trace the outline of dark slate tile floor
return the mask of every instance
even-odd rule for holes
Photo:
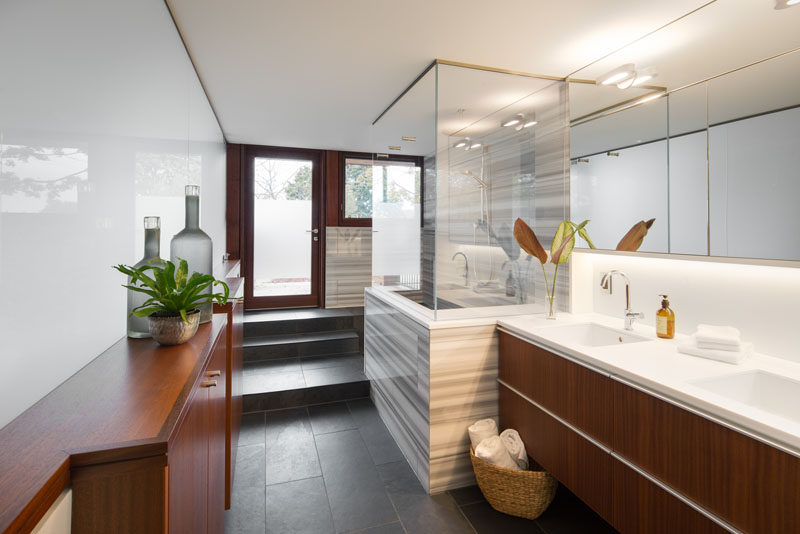
[[[302,533],[325,534],[357,532],[367,534],[485,534],[522,532],[535,534],[610,533],[615,531],[565,488],[560,487],[552,505],[539,519],[530,521],[499,513],[490,507],[476,485],[429,497],[415,477],[369,399],[350,401],[294,409],[244,414],[239,444],[231,510],[226,513],[226,533],[231,534],[249,533],[266,534]]]

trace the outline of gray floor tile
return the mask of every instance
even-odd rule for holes
[[[278,391],[301,388],[307,386],[302,371],[293,371],[295,372],[281,373],[253,374],[244,374],[242,378],[243,384],[243,392],[245,395],[265,392]]]
[[[324,483],[322,477],[316,477],[302,480],[266,486],[266,526],[268,532],[291,534],[330,534],[334,532],[333,524]]]
[[[238,447],[237,452],[234,476],[234,485],[237,487],[259,487],[265,485],[265,448],[264,444],[257,444]]]
[[[387,496],[382,482],[360,435],[356,429],[316,436],[317,447],[336,529],[338,533],[391,523],[398,519],[391,502]]]
[[[499,532],[510,534],[544,534],[544,531],[537,525],[536,521],[516,517],[504,514],[495,510],[486,502],[482,502],[460,508],[478,534],[495,534]],[[591,530],[571,530],[572,533],[595,533]]]
[[[243,376],[247,376],[261,374],[280,373],[301,372],[302,368],[301,363],[299,358],[289,358],[283,359],[266,360],[246,363],[243,369]]]
[[[377,410],[370,399],[360,399],[353,401],[347,401],[348,407],[375,464],[377,465],[404,460],[404,456],[378,414]]]
[[[468,487],[451,490],[447,492],[451,495],[459,506],[464,506],[477,503],[484,502],[485,499],[480,489],[476,484]]]
[[[265,439],[265,416],[264,412],[256,412],[252,413],[243,414],[241,424],[238,446],[243,446],[257,444],[263,444]]]
[[[342,402],[341,403],[329,404],[308,407],[312,427],[314,434],[321,434],[353,429],[357,428],[356,427],[346,403]]]
[[[339,366],[320,369],[312,369],[303,371],[306,383],[310,387],[321,385],[367,380],[361,369],[350,366]]]
[[[357,531],[357,533],[352,534],[404,534],[405,532],[400,522],[398,520],[397,522],[391,523]]]
[[[607,523],[590,508],[560,483],[555,498],[549,507],[536,521],[545,534],[569,534],[575,532],[590,532],[600,534],[612,534],[617,531]]]
[[[265,534],[266,530],[265,523],[265,486],[258,487],[234,487],[232,495],[231,509],[225,512],[225,534]]]
[[[473,530],[462,514],[453,498],[446,493],[430,496],[423,488],[405,460],[378,466],[378,470],[382,479],[386,486],[386,490],[397,511],[401,521],[408,533],[431,534],[472,534]]]
[[[315,446],[314,438],[308,417],[306,408],[300,408],[266,413],[265,441],[266,445],[266,484],[274,484],[314,477],[321,475],[320,467]]]

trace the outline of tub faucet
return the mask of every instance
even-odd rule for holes
[[[631,309],[630,300],[630,284],[628,276],[624,272],[617,270],[611,270],[611,271],[604,273],[601,279],[601,288],[608,291],[610,295],[613,294],[613,288],[612,281],[614,275],[618,275],[624,280],[626,288],[626,307],[624,311],[624,326],[625,330],[633,330],[633,324],[636,319],[644,319],[644,314],[639,312],[635,312]]]
[[[456,257],[460,255],[464,258],[464,283],[465,287],[469,287],[469,271],[468,258],[463,252],[459,251],[454,254],[451,261],[455,261]]]

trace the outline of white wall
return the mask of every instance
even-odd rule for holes
[[[800,267],[763,266],[709,261],[648,257],[576,251],[571,257],[573,312],[596,312],[620,318],[620,326],[625,302],[624,289],[618,284],[614,295],[609,295],[599,287],[602,273],[619,268],[629,276],[631,283],[631,305],[634,310],[646,313],[643,323],[654,326],[655,313],[660,307],[659,294],[666,293],[676,314],[676,328],[679,333],[692,334],[699,323],[730,325],[740,329],[745,340],[754,342],[756,352],[800,362],[800,350],[797,343],[797,307],[800,300]]]
[[[1,427],[124,335],[126,298],[122,276],[111,269],[112,264],[136,262],[142,255],[142,216],[162,216],[162,256],[168,256],[169,239],[183,224],[183,186],[188,183],[201,184],[201,224],[214,240],[215,264],[225,249],[225,150],[223,138],[163,0],[75,0],[70,2],[7,0],[0,4],[0,161],[0,291],[4,300],[0,312],[0,362],[7,378],[0,404]]]

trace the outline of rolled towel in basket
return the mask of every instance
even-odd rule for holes
[[[528,458],[525,446],[517,431],[513,429],[506,429],[499,435],[502,441],[511,456],[516,462],[520,469],[528,469]]]
[[[500,437],[498,435],[484,439],[474,450],[475,456],[493,465],[509,469],[519,470],[520,469],[517,463],[511,455]]]
[[[478,447],[483,440],[492,437],[498,436],[498,428],[494,419],[489,418],[480,420],[468,427],[469,436],[473,450],[477,451]]]

